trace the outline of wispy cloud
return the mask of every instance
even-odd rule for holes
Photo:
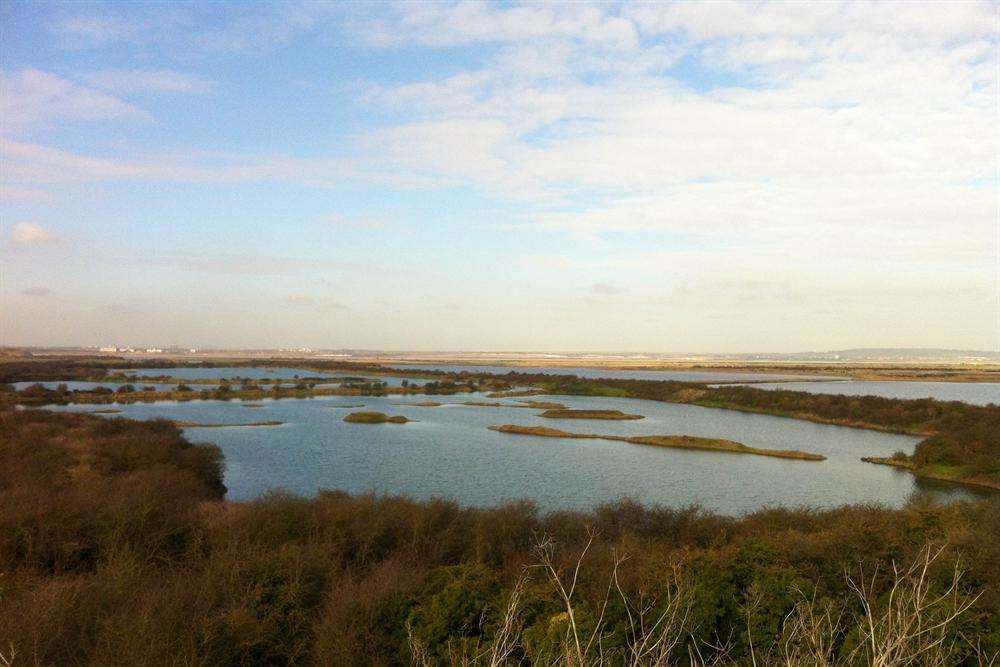
[[[429,46],[448,46],[487,43],[523,42],[547,38],[574,38],[593,44],[622,49],[632,49],[638,45],[638,36],[632,22],[604,11],[601,6],[584,3],[518,4],[505,5],[482,2],[462,2],[458,3],[400,3],[388,6],[390,16],[377,18],[367,23],[361,22],[361,33],[372,45],[391,46],[413,43]]]
[[[57,244],[61,241],[57,236],[50,231],[37,224],[28,222],[22,222],[14,224],[11,236],[13,242],[18,245],[27,246],[33,246]]]
[[[21,294],[25,296],[37,298],[42,298],[50,296],[54,293],[51,289],[44,287],[33,287],[22,290]]]
[[[85,15],[77,15],[60,18],[51,22],[48,29],[58,40],[61,46],[70,49],[83,49],[100,47],[133,37],[141,30],[135,22],[117,17]]]
[[[244,6],[247,9],[218,28],[199,34],[195,41],[200,48],[209,52],[248,54],[266,53],[287,43],[294,38],[311,31],[342,11],[336,3],[318,2],[287,2],[274,5],[253,4]]]
[[[5,130],[16,130],[33,125],[42,125],[57,121],[91,121],[128,118],[137,119],[149,118],[147,113],[118,98],[98,90],[74,83],[54,74],[35,69],[25,69],[14,73],[0,72],[0,116]]]

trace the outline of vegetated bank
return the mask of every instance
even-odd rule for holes
[[[0,422],[0,655],[16,664],[164,665],[169,664],[374,665],[621,664],[645,647],[654,649],[631,664],[902,664],[896,657],[921,650],[919,665],[987,664],[1000,646],[1000,504],[990,500],[941,506],[917,499],[901,510],[854,505],[833,510],[771,509],[737,519],[694,509],[647,508],[625,500],[587,513],[539,513],[529,501],[485,509],[463,508],[452,502],[325,492],[310,500],[277,493],[244,504],[223,501],[222,456],[215,446],[192,445],[167,420],[142,421],[32,410],[2,410]],[[917,608],[921,628],[936,628],[919,636],[904,631]]]
[[[745,454],[813,461],[824,461],[826,457],[818,454],[793,450],[778,450],[752,447],[731,440],[706,438],[683,435],[620,436],[602,434],[576,433],[545,427],[514,425],[508,424],[489,426],[491,430],[509,434],[556,438],[583,439],[596,439],[625,442],[633,444],[671,448]]]
[[[908,468],[916,475],[1000,489],[1000,405],[978,406],[955,401],[946,402],[929,399],[894,399],[872,396],[851,396],[733,386],[709,387],[685,382],[606,379],[592,380],[569,376],[530,375],[511,379],[515,381],[534,383],[554,394],[628,397],[743,411],[845,426],[928,436],[917,445]]]

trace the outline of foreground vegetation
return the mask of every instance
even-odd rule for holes
[[[990,664],[1000,646],[1000,505],[986,501],[939,506],[917,499],[900,511],[858,506],[826,511],[775,509],[736,519],[692,509],[645,508],[626,500],[585,514],[562,512],[541,514],[527,501],[489,509],[462,508],[451,502],[326,493],[310,500],[274,493],[249,504],[223,501],[222,458],[216,447],[189,444],[172,423],[28,410],[6,410],[0,421],[0,665],[147,665],[648,664],[935,665]]]

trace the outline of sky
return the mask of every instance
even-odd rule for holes
[[[997,2],[719,2],[596,3],[166,3],[0,3],[0,344],[354,348],[410,350],[685,352],[784,352],[862,347],[929,347],[1000,350],[1000,8]]]

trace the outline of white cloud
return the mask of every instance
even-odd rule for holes
[[[0,117],[4,130],[16,130],[27,126],[66,120],[92,121],[125,118],[147,118],[145,112],[115,97],[94,89],[79,85],[53,74],[35,69],[27,69],[14,73],[0,72]]]
[[[215,53],[257,54],[271,51],[287,43],[294,38],[314,30],[340,11],[336,3],[320,2],[285,2],[274,5],[250,4],[245,6],[250,10],[240,14],[221,27],[198,34],[193,41],[203,51]]]
[[[26,222],[22,222],[14,225],[11,236],[14,243],[19,245],[32,246],[54,244],[59,242],[59,238],[51,232],[37,224]]]
[[[720,0],[713,2],[640,2],[626,5],[623,13],[632,19],[644,33],[654,35],[679,31],[699,40],[730,37],[779,36],[805,36],[865,32],[946,40],[995,34],[995,7],[987,0],[955,0],[951,2],[898,1],[858,2],[787,3],[774,0],[762,2],[738,2],[734,0]]]
[[[574,38],[598,46],[615,49],[634,49],[639,43],[632,21],[606,13],[602,6],[583,3],[568,3],[496,5],[484,2],[466,0],[455,3],[400,3],[393,6],[392,16],[368,23],[363,22],[361,31],[371,44],[390,46],[412,43],[433,46],[450,46],[477,43],[499,43],[522,42],[547,38]]]
[[[204,94],[210,92],[214,86],[213,82],[201,77],[168,69],[105,69],[82,75],[83,80],[97,88],[116,93],[153,92],[192,94]]]

